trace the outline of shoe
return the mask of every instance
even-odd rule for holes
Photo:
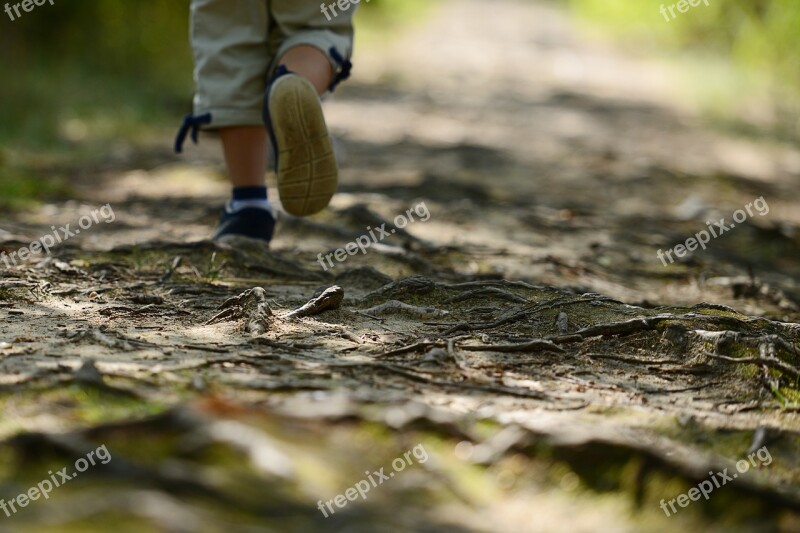
[[[260,208],[250,207],[231,213],[227,209],[223,209],[219,225],[213,237],[214,240],[219,240],[224,237],[232,235],[248,237],[265,241],[270,242],[273,236],[276,223],[275,218],[271,212]]]
[[[269,132],[275,156],[277,182],[281,203],[286,212],[296,216],[308,216],[326,208],[338,188],[338,168],[331,139],[326,125],[318,95],[312,84],[305,79],[281,67],[271,81],[265,95],[264,112],[265,124]]]

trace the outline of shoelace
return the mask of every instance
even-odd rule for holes
[[[329,51],[330,56],[339,66],[339,71],[337,72],[335,77],[328,89],[332,93],[341,82],[346,80],[351,76],[352,64],[350,60],[344,58],[335,47],[331,47]]]
[[[211,123],[212,117],[210,113],[196,116],[190,113],[185,116],[182,124],[176,137],[175,142],[174,149],[176,153],[182,153],[184,142],[191,132],[192,141],[196,144],[198,143],[198,136],[201,126],[206,125]]]
[[[194,115],[190,113],[185,116],[175,140],[174,149],[176,153],[182,153],[184,144],[187,137],[191,134],[192,141],[197,145],[199,132],[201,127],[211,123],[212,118],[210,113],[206,113],[202,115]],[[349,59],[345,59],[335,47],[331,47],[329,51],[331,57],[340,67],[328,89],[332,93],[338,85],[350,77],[352,69],[352,63]],[[273,76],[270,85],[281,76],[291,73],[284,65],[280,65]],[[264,116],[265,122],[269,122],[266,101],[264,107]]]

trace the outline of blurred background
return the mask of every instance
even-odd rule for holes
[[[143,0],[133,3],[99,0],[49,4],[12,22],[4,16],[0,37],[3,59],[0,71],[5,81],[0,88],[0,203],[7,207],[69,186],[42,171],[43,154],[57,158],[77,158],[108,150],[109,138],[142,142],[170,131],[188,109],[192,91],[191,56],[187,37],[188,1]],[[731,128],[753,129],[794,140],[800,131],[798,96],[800,92],[800,46],[796,34],[800,23],[800,4],[791,0],[746,0],[734,2],[711,1],[667,24],[659,12],[660,2],[633,2],[626,0],[573,0],[557,3],[589,32],[599,32],[619,43],[627,51],[650,60],[669,62],[675,69],[676,89],[711,118]],[[413,0],[373,0],[359,11],[358,48],[382,46],[405,27],[418,25],[436,3]]]

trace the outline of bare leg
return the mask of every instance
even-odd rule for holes
[[[245,187],[264,186],[267,162],[267,134],[263,126],[242,126],[219,129],[227,168],[230,179],[234,187]]]
[[[229,177],[234,187],[264,186],[267,161],[267,134],[264,128],[260,126],[225,127],[219,130]],[[316,48],[308,45],[301,45],[291,48],[281,59],[280,64],[311,82],[319,94],[323,94],[333,81],[333,70],[326,55]]]
[[[320,95],[326,92],[333,80],[334,73],[327,55],[315,47],[307,45],[299,45],[288,50],[281,59],[279,63],[286,66],[289,70],[301,76],[309,81],[315,88]]]

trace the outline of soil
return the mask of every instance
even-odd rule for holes
[[[580,34],[560,10],[522,1],[446,1],[396,43],[357,50],[355,75],[325,106],[343,170],[339,192],[326,212],[304,220],[283,214],[272,246],[239,238],[219,244],[208,240],[227,190],[217,141],[207,135],[181,159],[169,153],[169,143],[121,144],[100,160],[69,169],[76,197],[3,217],[0,249],[8,253],[108,203],[115,213],[53,249],[52,255],[0,266],[0,496],[8,501],[101,445],[112,457],[9,517],[0,514],[0,528],[16,531],[663,531],[800,531],[798,382],[800,363],[800,213],[797,209],[800,149],[775,139],[715,129],[672,92],[671,75],[660,65]],[[665,267],[658,255],[723,219],[732,229]],[[671,514],[659,507],[726,468],[740,476]],[[382,467],[395,475],[326,516],[319,508]],[[383,225],[389,237],[325,269],[317,260]],[[733,212],[755,206],[743,222],[732,224]],[[398,214],[415,217],[403,228],[393,225]],[[406,467],[391,467],[405,453]]]

